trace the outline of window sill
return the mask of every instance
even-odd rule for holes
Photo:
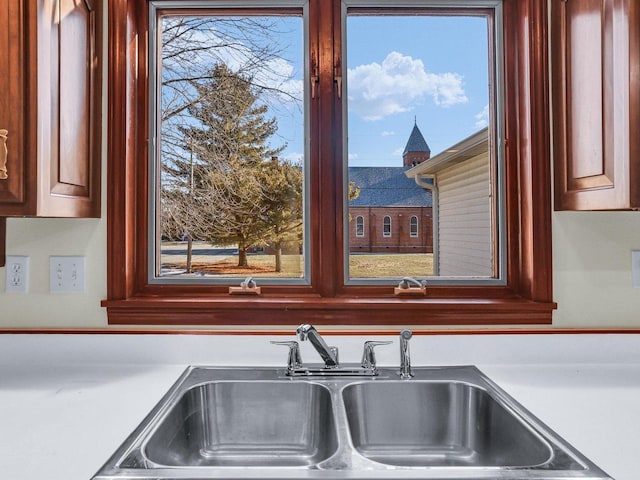
[[[550,324],[556,304],[552,302],[538,302],[517,298],[468,298],[464,299],[420,298],[338,298],[325,299],[309,296],[278,298],[227,298],[165,296],[161,297],[135,297],[125,300],[106,300],[101,304],[108,309],[109,324],[126,325],[283,325],[294,325],[302,323],[353,325],[463,325]],[[260,322],[256,322],[256,314],[260,311]]]

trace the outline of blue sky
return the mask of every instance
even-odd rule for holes
[[[488,100],[488,66],[487,21],[481,17],[406,16],[396,17],[350,16],[347,23],[348,113],[349,166],[402,166],[401,156],[415,119],[432,151],[433,156],[485,126]],[[278,115],[280,127],[289,145],[282,156],[299,159],[303,150],[300,118]],[[302,86],[301,53],[295,38],[300,34],[301,21],[282,41],[289,42],[290,48],[286,56],[295,82]]]
[[[349,149],[350,165],[364,166],[369,165],[402,166],[401,156],[415,119],[434,155],[482,128],[479,116],[488,103],[487,28],[485,18],[460,17],[350,17],[348,21],[349,115]]]
[[[401,155],[416,120],[434,155],[465,138],[486,125],[486,117],[482,115],[488,104],[488,66],[487,21],[484,17],[444,16],[368,16],[348,16],[346,37],[347,49],[343,68],[347,68],[346,94],[348,98],[348,153],[350,166],[402,166]],[[223,60],[232,70],[251,71],[256,82],[287,94],[264,93],[263,101],[271,106],[270,115],[277,117],[279,129],[272,141],[272,147],[287,145],[281,157],[302,161],[304,149],[302,101],[303,89],[310,81],[303,79],[303,20],[297,16],[273,16],[262,19],[272,23],[272,35],[262,38],[258,29],[254,42],[267,42],[281,53],[267,61],[258,61],[254,50],[236,41],[233,48],[225,46],[224,32],[213,30],[192,32],[193,38],[217,46],[197,53],[192,60],[205,66]],[[181,61],[172,67],[189,71],[189,62]],[[235,21],[221,22],[222,28],[236,29]],[[232,37],[237,39],[250,32],[238,29]]]

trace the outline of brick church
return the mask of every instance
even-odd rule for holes
[[[351,253],[365,252],[376,253],[433,253],[433,235],[432,196],[430,191],[416,184],[415,180],[405,175],[405,171],[429,159],[431,153],[428,145],[416,123],[413,128],[403,153],[403,166],[393,167],[348,167],[349,179],[360,191],[359,196],[349,202],[349,244]]]

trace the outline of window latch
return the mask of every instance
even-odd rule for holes
[[[238,287],[232,286],[229,287],[229,294],[252,295],[261,295],[261,288],[257,286],[255,281],[252,277],[248,277],[243,281],[242,281]]]
[[[311,62],[311,79],[310,77],[311,85],[311,98],[313,99],[317,97],[319,92],[318,93],[319,85],[319,71],[317,59],[313,53],[314,57]]]
[[[342,74],[341,63],[339,58],[334,67],[334,81],[336,85],[337,89],[337,95],[338,99],[342,99]]]
[[[417,279],[410,277],[404,277],[400,282],[397,287],[394,288],[394,295],[398,296],[413,295],[426,295],[426,280],[418,281]]]

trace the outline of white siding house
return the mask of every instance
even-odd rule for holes
[[[495,223],[493,191],[493,175],[488,153],[488,137],[486,128],[406,172],[408,176],[414,178],[425,187],[432,190],[433,200],[435,274],[440,276],[467,277],[491,277],[495,275]],[[427,184],[426,179],[432,179],[434,187]]]

